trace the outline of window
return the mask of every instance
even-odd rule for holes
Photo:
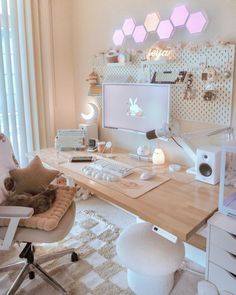
[[[33,102],[31,97],[32,85],[29,81],[29,79],[35,80],[34,79],[29,72],[29,61],[34,60],[28,56],[28,47],[31,46],[32,38],[27,39],[26,24],[26,15],[28,19],[30,15],[25,13],[25,1],[4,0],[0,0],[0,131],[8,136],[12,143],[15,154],[20,163],[23,165],[27,163],[26,153],[33,151],[33,127],[32,121],[37,114],[32,107]]]

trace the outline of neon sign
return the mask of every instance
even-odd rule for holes
[[[158,45],[154,45],[148,50],[146,55],[146,59],[150,61],[167,60],[171,60],[175,59],[175,53],[174,49],[168,48],[164,48],[164,49],[159,47]]]

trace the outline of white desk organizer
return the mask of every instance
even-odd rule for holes
[[[111,65],[107,64],[102,60],[97,62],[96,71],[102,79],[102,82],[127,82],[131,83],[144,82],[150,82],[154,72],[175,71],[179,72],[184,70],[193,73],[193,87],[196,91],[195,98],[191,99],[184,99],[184,93],[187,87],[186,83],[182,84],[173,84],[171,87],[171,94],[172,100],[171,113],[173,118],[177,119],[229,126],[231,122],[232,94],[233,86],[234,59],[235,55],[235,45],[229,44],[223,45],[219,44],[206,45],[193,48],[185,47],[176,51],[176,59],[173,61],[167,61],[164,63],[159,63],[151,61],[141,61],[144,57],[143,53],[132,56],[132,63],[124,64],[115,63]],[[201,74],[205,67],[205,62],[210,67],[214,67],[217,72],[216,82],[213,82],[216,92],[216,99],[211,101],[205,101],[203,97],[206,86],[206,82],[202,81]],[[145,81],[140,81],[140,71],[145,77]],[[98,96],[98,103],[102,108],[102,99]],[[230,72],[230,77],[225,77],[226,70]]]
[[[236,295],[236,218],[230,217],[218,212],[208,221],[209,226],[209,230],[207,242],[207,258],[206,279],[212,283],[217,287],[220,292],[225,291],[232,293],[234,295]]]

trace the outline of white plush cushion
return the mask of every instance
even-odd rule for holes
[[[0,133],[0,204],[5,200],[6,194],[7,193],[5,188],[4,185],[4,181],[6,177],[9,177],[9,171],[16,168],[16,164],[13,159],[13,152],[10,141],[8,139],[6,136]]]
[[[166,275],[173,273],[177,270],[184,258],[184,245],[180,240],[175,244],[160,236],[152,231],[152,224],[145,222],[147,223],[140,223],[132,225],[122,232],[118,240],[117,247],[117,253],[121,261],[127,268],[140,274],[153,276]]]

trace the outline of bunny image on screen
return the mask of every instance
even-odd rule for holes
[[[142,108],[138,105],[138,98],[136,98],[135,97],[134,102],[132,98],[129,98],[129,109],[127,113],[128,116],[135,117],[141,117],[143,116],[143,112]]]
[[[103,86],[103,107],[102,111],[103,121],[103,128],[109,128],[118,129],[142,133],[159,127],[160,129],[165,124],[169,122],[169,112],[170,90],[170,85],[126,83],[105,83]]]

